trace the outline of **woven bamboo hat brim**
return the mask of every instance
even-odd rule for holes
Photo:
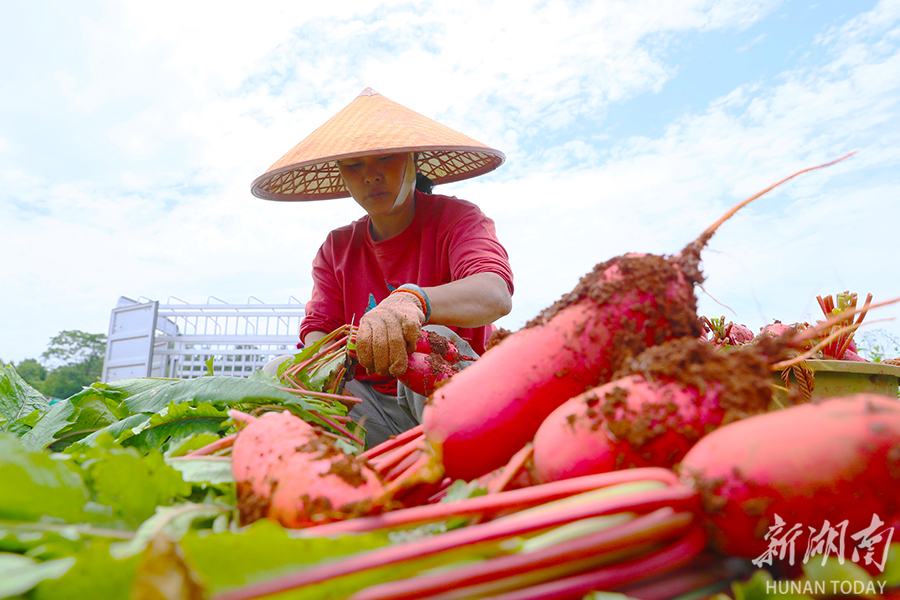
[[[437,184],[467,179],[492,171],[505,161],[504,154],[387,99],[370,88],[366,88],[356,99],[288,152],[252,183],[251,192],[256,197],[273,200],[324,200],[350,196],[339,173],[337,161],[360,156],[389,154],[397,152],[418,152],[417,169]]]

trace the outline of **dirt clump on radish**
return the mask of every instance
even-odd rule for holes
[[[719,405],[723,413],[720,423],[706,422],[701,431],[690,425],[672,422],[679,433],[698,439],[717,427],[767,410],[772,394],[770,367],[773,357],[786,358],[787,350],[783,342],[768,337],[757,344],[720,350],[692,339],[679,339],[650,348],[628,362],[613,378],[618,379],[638,374],[648,381],[678,382],[681,386],[695,388],[702,396],[712,384],[721,386]],[[660,419],[647,412],[629,419],[616,416],[621,411],[630,412],[626,402],[610,393],[597,401],[599,411],[605,419],[610,432],[618,439],[625,439],[638,448],[668,430],[665,417],[674,413],[678,407],[672,398],[671,390],[662,395],[654,411]]]
[[[324,436],[317,437],[296,448],[297,452],[309,454],[313,460],[327,460],[331,465],[324,475],[335,474],[352,487],[357,488],[367,483],[367,479],[363,471],[363,462],[356,460],[353,455],[348,455],[337,447],[333,440]]]
[[[446,356],[450,352],[457,352],[455,346],[444,337],[436,332],[430,331],[422,331],[426,339],[431,352],[436,353],[442,356]]]
[[[486,346],[486,350],[489,350],[500,343],[507,337],[509,337],[514,332],[505,328],[498,328],[492,333],[487,342]]]

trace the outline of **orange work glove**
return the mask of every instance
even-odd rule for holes
[[[409,354],[414,351],[421,328],[426,322],[426,307],[422,306],[420,295],[400,290],[396,290],[362,317],[356,336],[356,349],[359,362],[370,373],[400,377],[406,372]]]

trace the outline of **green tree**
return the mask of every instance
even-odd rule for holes
[[[51,340],[47,350],[41,356],[44,361],[56,363],[56,367],[51,369],[39,390],[46,396],[57,398],[66,398],[81,391],[82,388],[97,382],[101,376],[106,346],[106,336],[102,334],[91,334],[76,330],[67,330],[61,332]]]
[[[106,345],[106,334],[91,334],[77,330],[64,330],[51,339],[47,350],[40,356],[46,361],[58,361],[65,365],[82,364],[98,358],[102,361],[105,355]]]
[[[855,336],[860,353],[867,359],[877,363],[887,359],[900,358],[900,338],[893,335],[882,329],[877,329],[864,332]]]
[[[39,391],[41,391],[48,374],[47,369],[39,362],[35,359],[31,358],[22,361],[17,364],[15,368],[19,375],[30,385]]]

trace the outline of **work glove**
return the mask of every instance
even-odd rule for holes
[[[413,352],[422,327],[426,321],[426,316],[421,302],[417,295],[398,290],[391,294],[362,317],[356,336],[357,357],[360,363],[370,373],[400,377],[406,372],[409,354]]]

